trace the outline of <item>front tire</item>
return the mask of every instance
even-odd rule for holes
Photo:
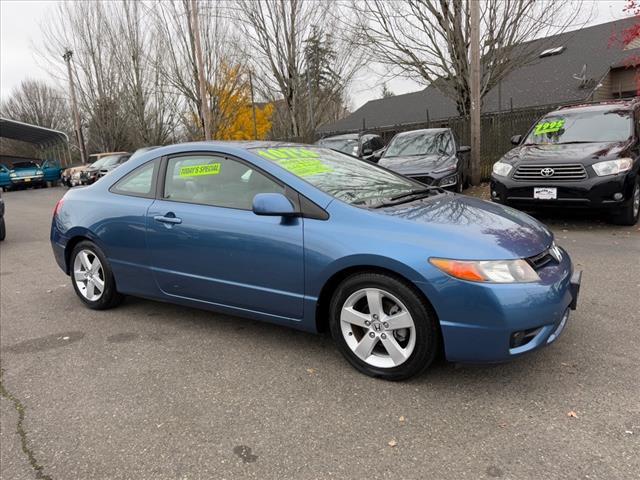
[[[637,223],[640,216],[640,176],[637,176],[632,193],[631,198],[627,205],[623,207],[617,212],[612,215],[611,219],[612,223],[620,225],[631,226],[635,225]]]
[[[75,246],[72,252],[70,260],[70,272],[73,286],[76,293],[83,303],[90,308],[96,310],[102,310],[112,308],[121,303],[123,296],[117,292],[115,282],[111,268],[105,256],[98,246],[89,241],[82,241]]]
[[[2,241],[5,239],[6,235],[6,227],[4,217],[0,217],[0,241]]]
[[[419,374],[431,364],[436,356],[440,342],[440,330],[435,314],[429,304],[406,282],[394,276],[377,273],[359,273],[349,277],[340,284],[333,295],[330,306],[330,325],[332,336],[340,352],[357,370],[369,376],[392,380],[403,380]]]

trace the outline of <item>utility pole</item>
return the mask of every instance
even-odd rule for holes
[[[73,53],[71,50],[66,50],[63,57],[67,65],[68,72],[71,103],[73,113],[76,132],[76,138],[80,153],[82,163],[86,165],[87,159],[87,155],[84,142],[77,103],[76,99],[75,90],[71,66],[71,60]]]
[[[207,98],[207,93],[201,43],[200,33],[197,9],[197,0],[191,0],[191,25],[194,38],[195,53],[198,70],[199,90],[200,90],[202,119],[203,123],[205,140],[211,140],[210,121],[210,113]]]
[[[481,114],[480,84],[481,80],[480,65],[480,11],[479,0],[472,0],[469,2],[470,8],[470,77],[469,81],[470,85],[471,102],[470,117],[471,151],[471,183],[474,185],[479,185],[481,180],[481,140],[480,136]]]
[[[254,98],[254,90],[252,80],[252,73],[250,69],[249,71],[249,78],[250,90],[252,109],[253,121],[254,139],[257,140],[258,138],[257,128],[256,115],[256,110]]]

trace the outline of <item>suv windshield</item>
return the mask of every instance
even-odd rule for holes
[[[632,112],[628,110],[609,110],[611,111],[555,112],[541,119],[530,132],[524,144],[555,144],[601,142],[615,142],[627,140],[632,135]]]
[[[454,147],[450,133],[446,131],[428,132],[430,131],[422,131],[411,133],[401,134],[392,139],[384,155],[384,158],[403,156],[432,155],[453,154]]]
[[[102,168],[112,166],[117,164],[121,158],[123,156],[119,155],[116,155],[112,156],[108,156],[103,158],[100,167]]]
[[[14,162],[13,165],[13,169],[18,169],[39,168],[37,164],[35,162],[29,161],[23,161],[19,162]]]
[[[351,204],[372,206],[379,205],[397,196],[411,193],[412,191],[424,189],[424,185],[381,168],[327,148],[306,146],[304,147],[258,148],[252,149],[253,152],[275,163],[321,190],[336,198]]]

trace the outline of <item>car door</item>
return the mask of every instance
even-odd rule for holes
[[[59,180],[61,175],[61,169],[60,165],[56,162],[52,160],[45,160],[41,165],[41,169],[43,170],[44,180],[46,182],[55,182]]]
[[[11,184],[10,174],[10,170],[3,164],[0,164],[0,188],[4,189],[5,188],[9,187]]]
[[[259,193],[285,192],[285,187],[244,161],[223,155],[201,154],[183,154],[165,159],[165,165],[159,197],[150,207],[147,217],[147,242],[155,279],[160,289],[167,295],[266,314],[297,319],[302,317],[304,287],[302,218],[284,218],[255,215],[251,209],[254,196]]]

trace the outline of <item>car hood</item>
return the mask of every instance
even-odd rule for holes
[[[384,157],[378,162],[381,166],[402,174],[412,174],[417,173],[424,174],[428,174],[434,171],[447,169],[448,165],[455,169],[456,156],[445,154],[434,154],[432,155],[418,155],[412,156]]]
[[[72,175],[72,174],[86,170],[89,166],[90,165],[80,165],[82,166],[71,167],[64,170],[64,174],[67,175]]]
[[[520,211],[501,205],[462,195],[452,194],[443,194],[412,202],[374,210],[382,214],[419,223],[429,228],[428,236],[447,245],[447,248],[455,250],[453,257],[460,259],[497,259],[526,258],[539,254],[550,246],[553,240],[553,235],[547,227],[530,216]]]
[[[591,142],[589,143],[563,144],[529,145],[522,145],[513,149],[503,156],[502,160],[509,163],[538,162],[571,163],[581,163],[587,166],[602,161],[621,157],[629,146],[629,142]]]

